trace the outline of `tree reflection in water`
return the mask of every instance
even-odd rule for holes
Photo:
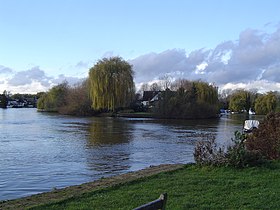
[[[133,124],[121,119],[109,118],[95,118],[89,128],[89,135],[87,139],[87,149],[89,153],[87,157],[88,159],[88,165],[90,169],[95,171],[98,173],[112,175],[118,174],[122,171],[128,171],[131,166],[129,158],[130,154],[130,147],[129,142],[132,140]]]

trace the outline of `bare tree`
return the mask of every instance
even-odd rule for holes
[[[161,86],[162,86],[164,90],[170,89],[171,87],[172,80],[171,76],[170,76],[166,74],[166,75],[163,76],[159,78],[160,80]]]
[[[148,91],[149,90],[149,86],[148,83],[143,83],[141,86],[140,90],[143,91],[141,92]]]
[[[161,89],[160,85],[158,83],[154,82],[154,83],[150,85],[150,90],[153,91],[160,91]]]
[[[174,91],[176,91],[180,88],[184,88],[185,90],[189,90],[192,86],[192,82],[188,81],[190,80],[182,79],[178,79],[171,84],[171,88],[170,89]]]

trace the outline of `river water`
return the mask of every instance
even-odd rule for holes
[[[120,174],[145,168],[154,165],[170,163],[185,163],[194,162],[193,152],[196,141],[201,140],[205,135],[210,133],[214,135],[219,143],[226,144],[230,142],[235,130],[242,130],[244,116],[225,117],[214,120],[168,120],[128,118],[100,118],[94,117],[82,118],[37,112],[36,109],[0,109],[0,200],[13,199],[68,186],[75,185],[95,180],[104,177]]]

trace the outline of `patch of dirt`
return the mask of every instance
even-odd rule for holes
[[[73,197],[80,196],[85,193],[91,192],[105,188],[117,185],[122,184],[136,180],[140,178],[148,177],[162,172],[166,172],[176,170],[181,168],[185,165],[181,164],[164,164],[166,165],[152,166],[135,172],[131,172],[124,174],[107,178],[102,179],[95,181],[79,185],[51,191],[52,192],[43,193],[30,196],[13,200],[4,201],[0,201],[0,210],[12,209],[14,210],[19,209],[25,209],[34,206],[56,202]]]

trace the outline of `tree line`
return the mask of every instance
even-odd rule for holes
[[[41,110],[58,112],[62,114],[81,115],[93,115],[104,112],[111,112],[115,113],[122,109],[135,108],[141,94],[135,92],[135,85],[133,79],[134,73],[130,64],[126,61],[119,57],[100,59],[89,71],[88,78],[74,86],[69,86],[67,82],[55,86],[41,96],[38,101],[37,107]],[[152,84],[143,84],[139,91],[142,93],[148,90],[159,91],[159,99],[150,110],[158,117],[167,118],[205,118],[216,117],[220,109],[230,109],[233,111],[240,112],[245,110],[254,109],[257,114],[266,114],[272,111],[280,111],[279,94],[275,92],[270,92],[265,94],[261,94],[244,90],[239,90],[228,93],[223,92],[219,94],[217,86],[201,81],[191,81],[183,79],[179,79],[174,81],[168,76],[163,76],[159,81]]]
[[[252,91],[245,90],[241,89],[233,91],[230,93],[224,93],[224,92],[220,94],[220,99],[221,107],[236,112],[248,112],[250,109],[255,111],[257,115],[258,114],[261,115],[265,115],[271,112],[280,112],[280,96],[279,92],[272,92],[272,91],[265,93],[262,94],[252,90]]]
[[[120,108],[127,107],[130,105],[135,94],[135,88],[133,80],[133,75],[132,66],[121,58],[119,57],[113,57],[109,59],[105,58],[99,61],[90,69],[88,78],[79,84],[70,87],[67,82],[58,85],[53,87],[38,100],[38,109],[47,111],[58,112],[62,114],[81,115],[85,116],[97,114],[101,112],[107,112],[112,111],[114,112]]]
[[[197,119],[200,118],[210,118],[217,117],[219,107],[218,98],[218,91],[217,87],[213,86],[201,81],[197,81],[180,80],[174,82],[180,84],[177,89],[173,90],[167,89],[161,94],[161,98],[158,105],[155,109],[155,111],[160,117],[169,118]]]
[[[35,94],[19,94],[21,93],[12,94],[9,92],[5,90],[4,89],[3,94],[0,94],[0,108],[7,108],[12,102],[12,105],[15,105],[14,102],[23,104],[23,107],[27,107],[29,106],[36,107],[37,103],[37,99],[44,93],[40,92]]]

